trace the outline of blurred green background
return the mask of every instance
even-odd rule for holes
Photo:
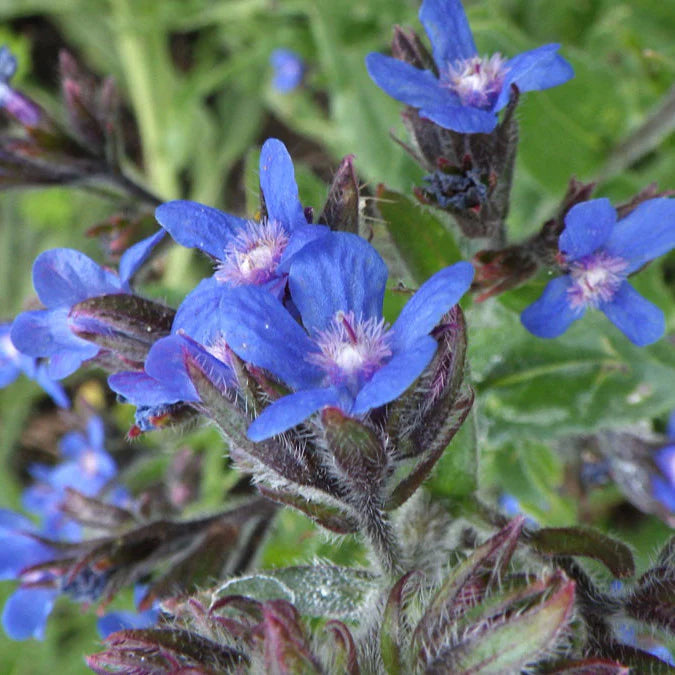
[[[397,104],[372,84],[363,65],[367,52],[387,50],[394,23],[420,29],[414,0],[0,0],[0,38],[21,60],[14,84],[59,115],[58,50],[65,47],[99,76],[114,75],[128,112],[130,170],[163,199],[186,197],[241,214],[256,209],[257,148],[269,135],[283,139],[294,159],[302,202],[320,209],[327,191],[326,183],[342,156],[353,153],[366,196],[380,183],[408,195],[423,173],[390,138],[390,130],[405,139]],[[675,76],[675,5],[661,0],[483,0],[464,2],[480,53],[502,52],[506,57],[548,42],[558,42],[576,70],[576,79],[560,88],[528,95],[519,109],[521,141],[509,220],[509,233],[515,239],[535,231],[555,209],[570,177],[599,181],[598,193],[620,202],[655,180],[663,189],[675,186]],[[479,389],[478,440],[484,453],[479,485],[487,494],[503,488],[518,495],[531,512],[548,524],[570,524],[580,519],[577,500],[560,489],[565,479],[565,464],[551,443],[561,434],[662,417],[675,405],[675,361],[668,341],[641,352],[593,318],[553,345],[523,335],[516,313],[540,288],[536,285],[476,310],[471,327],[471,367]],[[105,199],[65,187],[0,193],[0,317],[12,318],[31,296],[30,264],[38,252],[56,246],[75,246],[100,259],[97,241],[83,237],[84,230],[109,216],[116,206]],[[78,607],[62,601],[50,619],[46,643],[13,643],[0,635],[0,673],[85,672],[81,655],[98,650],[92,613],[82,618]],[[447,453],[429,487],[439,495],[459,497],[475,489],[474,435],[467,429],[457,441],[458,452]],[[0,451],[10,458],[39,391],[23,379],[0,393]],[[311,558],[322,546],[303,517],[286,514],[265,556],[268,564],[286,564],[300,539],[309,542],[299,555]],[[309,68],[304,87],[285,95],[271,88],[270,52],[282,46],[300,53]],[[635,284],[666,311],[670,334],[675,328],[672,257],[640,274]],[[171,251],[159,296],[176,299],[193,287],[201,274],[191,253]],[[668,529],[654,518],[645,518],[628,533],[643,567]],[[16,507],[19,488],[12,470],[0,476],[3,504]],[[646,382],[649,394],[631,404],[628,396]],[[168,447],[179,442],[165,434],[158,443]],[[614,502],[621,499],[610,489],[602,499]],[[619,524],[598,518],[595,523],[617,529]],[[631,372],[615,375],[623,363],[631,363]]]

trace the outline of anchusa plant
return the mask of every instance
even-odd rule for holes
[[[6,509],[0,516],[3,578],[20,582],[3,612],[3,626],[11,639],[44,638],[47,618],[60,595],[103,611],[134,594],[134,610],[121,609],[98,619],[105,647],[85,660],[95,673],[514,673],[670,673],[675,625],[675,538],[660,535],[655,559],[636,562],[630,545],[604,532],[617,511],[662,527],[675,524],[675,453],[673,421],[661,426],[672,406],[673,301],[662,289],[674,276],[655,262],[675,248],[675,200],[652,185],[615,208],[607,197],[592,198],[597,184],[572,178],[546,221],[523,240],[513,240],[508,221],[518,146],[519,107],[524,93],[565,85],[575,74],[557,43],[510,56],[480,56],[460,0],[424,0],[418,13],[431,47],[411,30],[395,26],[391,54],[358,54],[375,84],[405,106],[400,114],[410,139],[397,142],[420,166],[407,196],[379,184],[373,205],[349,154],[337,165],[323,205],[305,202],[304,142],[271,123],[280,139],[262,134],[240,177],[259,182],[259,200],[225,210],[190,199],[160,200],[142,186],[122,151],[121,105],[111,79],[100,84],[67,54],[60,62],[65,124],[9,84],[17,64],[7,49],[0,50],[0,104],[23,130],[22,138],[0,137],[0,181],[4,186],[49,183],[106,191],[120,211],[88,232],[103,235],[104,263],[70,247],[42,251],[32,267],[36,299],[10,323],[0,325],[0,385],[7,386],[23,371],[64,408],[72,396],[76,413],[53,413],[71,426],[50,465],[18,459],[30,481],[21,498],[26,515]],[[309,65],[288,49],[272,52],[273,86],[296,111],[306,131],[313,128],[303,112],[323,106],[322,93],[299,88]],[[98,395],[100,415],[81,419],[81,397],[102,371],[111,393]],[[591,317],[598,308],[618,330]],[[306,561],[304,538],[318,542]],[[199,196],[186,172],[182,188]]]

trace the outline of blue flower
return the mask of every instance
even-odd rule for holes
[[[308,242],[327,233],[326,227],[308,224],[303,208],[299,200],[292,161],[283,143],[276,139],[268,139],[262,147],[260,159],[260,183],[267,214],[266,218],[258,221],[246,220],[195,202],[178,200],[161,205],[156,210],[156,219],[180,245],[199,249],[214,259],[216,270],[213,277],[200,285],[200,291],[208,291],[215,286],[259,285],[281,296],[285,287],[288,267],[293,256]]]
[[[20,514],[0,509],[0,580],[19,579],[22,584],[9,598],[2,612],[2,625],[11,639],[20,640],[31,638],[43,639],[47,619],[58,595],[64,593],[78,601],[95,599],[105,584],[107,574],[85,567],[73,577],[65,578],[60,564],[55,559],[57,552],[48,542],[79,542],[82,536],[81,526],[63,513],[60,507],[66,497],[66,490],[70,488],[88,496],[96,496],[105,486],[109,486],[117,471],[114,461],[104,448],[104,430],[101,418],[93,417],[88,420],[86,436],[78,432],[69,432],[61,439],[60,448],[64,461],[52,467],[37,465],[31,466],[30,473],[37,482],[24,491],[22,500],[24,508],[38,517],[40,522],[38,526]],[[109,493],[109,503],[122,507],[128,504],[129,496],[122,486],[116,485]],[[55,564],[35,569],[30,568],[51,561]]]
[[[18,579],[23,569],[52,560],[54,553],[52,549],[31,536],[38,533],[37,528],[26,518],[16,513],[0,509],[0,580]],[[2,625],[10,639],[21,640],[32,637],[43,640],[47,617],[51,611],[58,592],[52,588],[39,588],[18,588],[8,599],[2,611]]]
[[[302,82],[304,76],[305,68],[303,61],[299,55],[290,50],[280,48],[273,51],[270,57],[270,63],[274,71],[273,82],[274,88],[281,93],[287,93],[298,87]]]
[[[187,365],[188,359],[197,365],[223,393],[237,382],[230,364],[229,349],[225,340],[223,323],[229,310],[227,302],[227,288],[215,287],[209,279],[203,281],[185,299],[177,310],[172,327],[172,334],[155,342],[147,355],[143,372],[122,372],[111,375],[108,380],[111,389],[138,408],[136,422],[142,431],[153,428],[152,419],[171,405],[180,402],[197,402],[201,399],[190,378]]]
[[[565,332],[572,322],[582,317],[588,307],[600,309],[635,345],[645,346],[659,339],[665,331],[665,319],[661,310],[636,292],[626,279],[649,261],[668,252],[675,246],[675,199],[658,198],[643,202],[618,223],[617,215],[607,199],[590,200],[574,206],[565,217],[565,228],[559,239],[559,247],[567,266],[567,273],[549,282],[540,299],[525,309],[521,316],[522,323],[534,335],[545,338],[554,338]]]
[[[37,464],[30,467],[30,474],[36,482],[25,490],[22,497],[22,505],[28,511],[40,516],[42,524],[42,533],[53,538],[77,538],[81,535],[79,526],[63,514],[60,507],[66,496],[66,489],[71,488],[87,496],[95,497],[117,475],[117,468],[113,459],[104,449],[104,434],[103,423],[99,417],[91,417],[87,424],[87,436],[77,431],[68,432],[60,441],[60,450],[63,461],[54,466]],[[113,501],[120,505],[127,497],[126,492],[119,487],[113,495]]]
[[[382,317],[382,307],[387,277],[387,266],[372,246],[358,236],[346,233],[336,233],[309,244],[295,258],[289,270],[289,284],[292,300],[300,315],[304,329],[277,299],[255,287],[234,288],[227,296],[227,314],[221,319],[227,344],[240,358],[271,372],[295,392],[274,402],[263,411],[249,428],[249,438],[258,441],[282,432],[300,423],[323,406],[338,406],[347,414],[362,415],[397,398],[417,379],[433,357],[438,344],[429,333],[469,287],[473,276],[470,263],[460,262],[435,274],[413,296],[389,330]]]
[[[34,127],[38,126],[43,117],[43,111],[38,105],[19,92],[12,88],[9,84],[17,69],[17,61],[8,48],[3,46],[0,50],[0,107],[5,109],[21,124],[27,127]]]
[[[508,103],[512,83],[522,92],[545,89],[562,84],[574,76],[572,67],[556,53],[560,45],[550,44],[521,54],[511,59],[502,58],[499,54],[483,58],[479,56],[460,0],[424,0],[419,13],[419,18],[429,37],[438,74],[419,69],[405,62],[376,53],[369,54],[366,61],[368,72],[377,85],[393,98],[418,109],[421,116],[429,119],[440,126],[461,133],[490,133],[497,124],[497,113]]]
[[[31,357],[18,351],[14,345],[10,335],[11,323],[0,324],[0,388],[4,388],[10,384],[22,373],[39,384],[57,405],[66,408],[70,407],[70,401],[62,386],[48,376],[46,364],[41,362],[36,358]]]
[[[76,371],[83,362],[96,356],[99,352],[98,346],[77,336],[71,329],[72,321],[68,316],[73,305],[91,297],[121,293],[132,293],[129,281],[165,233],[161,231],[129,248],[120,259],[119,275],[100,266],[81,252],[71,249],[53,249],[40,254],[33,265],[33,284],[40,300],[47,309],[21,313],[14,321],[11,331],[12,341],[18,350],[29,356],[50,358],[46,374],[51,378],[60,379]]]

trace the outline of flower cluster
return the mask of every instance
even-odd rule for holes
[[[2,626],[11,639],[44,638],[46,622],[57,597],[63,594],[78,602],[91,602],[99,596],[105,581],[105,572],[86,566],[74,574],[65,574],[58,560],[60,547],[82,541],[84,528],[64,510],[72,490],[85,497],[95,497],[105,492],[107,504],[119,508],[130,505],[131,498],[123,486],[115,482],[117,468],[114,460],[104,447],[104,430],[101,418],[91,417],[87,424],[87,436],[78,431],[71,431],[62,438],[60,445],[61,462],[53,466],[38,464],[31,466],[30,472],[35,482],[24,491],[22,500],[24,509],[39,521],[37,525],[21,514],[5,510],[0,515],[0,537],[3,554],[0,563],[0,578],[5,579],[18,579],[22,584],[7,600],[2,615]],[[103,631],[124,621],[136,622],[140,628],[153,624],[158,612],[153,610],[148,614],[110,615],[101,619]]]
[[[675,200],[649,188],[616,210],[606,198],[590,199],[594,185],[571,180],[558,212],[524,243],[510,243],[506,224],[518,141],[517,107],[521,93],[565,84],[574,74],[554,43],[511,57],[479,55],[460,0],[423,0],[418,16],[431,42],[431,54],[416,35],[396,27],[391,57],[370,53],[365,65],[375,83],[406,106],[402,116],[413,140],[408,150],[428,173],[413,193],[424,206],[443,210],[455,223],[427,220],[462,237],[452,255],[421,266],[418,242],[405,242],[391,222],[391,241],[417,288],[393,280],[375,229],[366,236],[353,155],[343,158],[319,213],[302,203],[292,160],[282,141],[269,137],[261,147],[259,166],[260,206],[249,218],[183,199],[160,203],[123,174],[116,155],[111,84],[100,87],[68,55],[60,57],[69,130],[62,132],[41,109],[9,85],[17,63],[5,49],[0,49],[0,102],[29,137],[8,154],[0,141],[0,183],[6,163],[19,160],[47,182],[59,182],[59,160],[69,181],[96,175],[146,205],[120,216],[116,251],[149,232],[150,204],[160,230],[126,249],[115,272],[74,249],[45,250],[33,264],[33,284],[41,305],[0,326],[0,387],[23,373],[36,380],[60,406],[70,405],[59,381],[92,364],[103,370],[119,401],[137,407],[129,439],[151,430],[205,418],[218,429],[228,450],[225,462],[216,447],[218,469],[246,474],[218,494],[224,504],[214,513],[178,518],[199,491],[201,458],[188,447],[161,461],[164,480],[130,494],[118,481],[117,464],[106,450],[102,420],[90,418],[86,435],[73,431],[61,439],[59,464],[29,466],[32,483],[23,493],[23,507],[34,519],[9,511],[0,512],[0,575],[21,582],[3,609],[2,624],[12,639],[43,638],[46,620],[58,595],[103,607],[124,587],[133,587],[140,612],[108,615],[98,623],[109,649],[87,661],[96,672],[150,673],[183,671],[335,672],[618,672],[663,665],[637,638],[620,635],[618,620],[673,631],[673,614],[657,596],[675,588],[675,549],[670,542],[649,571],[615,597],[596,586],[576,557],[592,557],[618,579],[636,574],[630,547],[588,527],[547,527],[543,507],[533,521],[520,514],[519,494],[479,495],[479,445],[485,438],[481,408],[471,429],[450,445],[471,411],[475,395],[467,364],[468,342],[490,324],[467,321],[460,303],[472,289],[481,301],[525,282],[542,267],[559,273],[521,316],[522,326],[539,338],[557,338],[589,309],[599,309],[636,346],[650,345],[665,334],[666,315],[633,288],[628,278],[675,247]],[[279,505],[295,508],[331,533],[357,535],[373,553],[367,567],[318,564],[250,573]],[[621,433],[594,429],[584,440],[572,439],[581,462],[596,449],[608,477],[621,462],[639,499],[627,497],[644,512],[675,511],[675,416],[664,447],[634,443],[622,457]],[[161,252],[161,241],[200,251],[213,267],[174,307],[142,296],[142,267]],[[301,84],[307,67],[295,53],[280,48],[271,54],[275,89],[287,93]],[[420,488],[445,452],[455,484],[436,501]],[[54,166],[30,164],[47,137],[56,149]],[[392,202],[413,222],[418,205],[393,192]],[[315,636],[304,617],[326,619],[327,638]],[[461,259],[478,241],[485,246],[470,263]],[[482,377],[478,395],[496,386]],[[506,408],[495,393],[492,408]],[[145,451],[127,446],[136,458]]]

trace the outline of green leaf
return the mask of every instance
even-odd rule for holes
[[[605,427],[616,427],[668,412],[675,406],[675,352],[665,339],[645,348],[634,347],[600,312],[589,311],[583,319],[574,323],[562,337],[546,341],[528,334],[519,322],[518,315],[506,309],[499,303],[485,303],[474,307],[470,317],[469,356],[483,413],[491,422],[491,440],[498,442],[519,437],[524,433],[542,440],[572,432],[586,432]],[[495,339],[499,339],[499,353],[495,354]]]
[[[311,616],[350,619],[356,619],[359,615],[363,604],[377,588],[376,577],[365,570],[353,568],[324,565],[290,567],[270,570],[263,573],[230,580],[221,585],[215,593],[213,598],[218,598],[228,595],[243,595],[261,601],[276,599],[284,599],[291,603],[303,614]]]
[[[461,260],[462,256],[454,239],[441,222],[433,213],[403,195],[380,186],[378,190],[378,208],[387,225],[388,230],[398,251],[417,284],[421,284],[436,272],[453,263]]]

